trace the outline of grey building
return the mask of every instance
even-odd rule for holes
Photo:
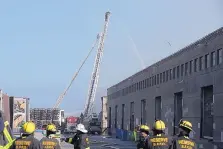
[[[107,89],[108,103],[108,127],[112,130],[119,128],[129,130],[133,130],[136,125],[143,124],[153,125],[155,119],[162,119],[166,124],[167,128],[166,132],[170,135],[176,134],[178,130],[176,128],[180,119],[185,119],[191,121],[193,124],[193,128],[196,133],[192,133],[192,137],[201,140],[209,139],[217,141],[223,141],[223,60],[223,27],[222,27],[201,39],[170,56],[158,62],[139,72],[117,84]]]

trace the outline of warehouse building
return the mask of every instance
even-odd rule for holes
[[[192,133],[192,137],[198,139],[203,138],[218,141],[223,141],[223,69],[223,27],[184,48],[172,55],[158,62],[139,72],[117,84],[111,87],[107,90],[108,100],[108,126],[111,131],[117,129],[133,130],[136,125],[141,124],[149,124],[151,127],[155,119],[161,119],[166,122],[167,128],[166,132],[170,135],[176,134],[178,130],[175,126],[177,126],[179,121],[183,118],[192,122],[193,124],[193,128],[196,133]]]

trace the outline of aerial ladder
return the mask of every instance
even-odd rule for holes
[[[95,61],[91,78],[89,86],[88,95],[86,101],[84,112],[84,119],[86,118],[93,112],[94,108],[94,102],[97,88],[99,79],[99,76],[100,66],[103,54],[104,49],[104,45],[105,37],[107,33],[108,26],[110,14],[110,12],[106,12],[105,17],[105,22],[104,26],[103,31],[100,36],[100,38],[98,46],[97,54],[95,60]]]
[[[87,56],[82,63],[78,70],[74,75],[68,86],[62,93],[58,98],[55,105],[53,106],[52,113],[52,123],[53,121],[53,111],[58,108],[64,98],[74,81],[78,75],[81,69],[90,55],[91,53],[98,43],[98,48],[93,70],[88,91],[88,95],[86,101],[84,111],[84,117],[87,117],[90,112],[92,112],[93,107],[95,98],[96,91],[98,83],[99,77],[99,71],[101,60],[103,54],[104,42],[107,31],[108,25],[109,20],[110,12],[106,12],[105,15],[105,22],[103,31],[101,34],[97,35],[97,39],[96,40],[89,52]]]

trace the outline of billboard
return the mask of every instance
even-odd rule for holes
[[[28,102],[27,98],[19,98],[15,97],[14,99],[13,106],[13,128],[16,128],[21,127],[22,124],[27,121],[28,106]]]
[[[67,117],[67,123],[73,123],[71,124],[77,123],[78,118],[73,116],[69,116],[71,117]]]

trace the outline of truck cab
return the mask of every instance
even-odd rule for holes
[[[88,128],[88,132],[91,134],[96,134],[94,133],[101,134],[101,126],[100,122],[96,121],[90,121],[89,124]]]

